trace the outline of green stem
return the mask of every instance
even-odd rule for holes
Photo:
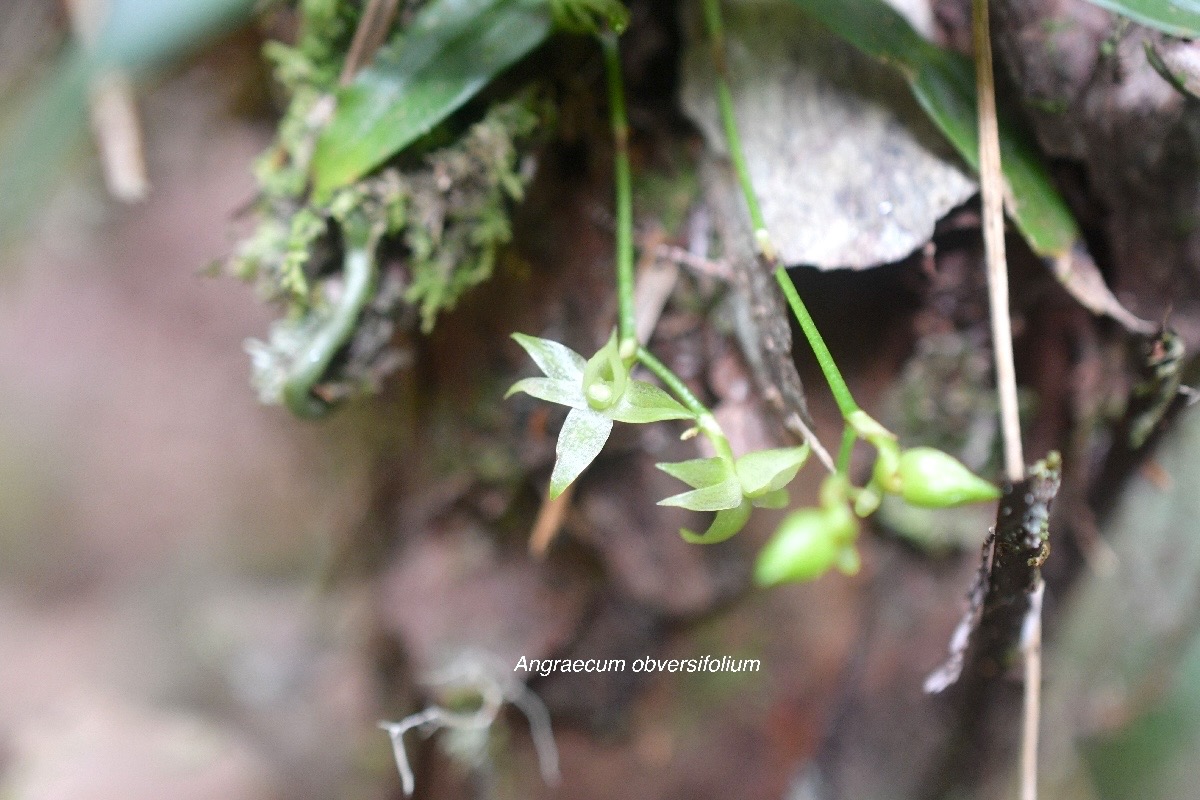
[[[731,160],[748,208],[755,240],[760,245],[769,239],[764,217],[755,192],[742,146],[734,112],[732,95],[729,85],[724,30],[719,0],[704,0],[704,14],[710,37],[712,55],[716,68],[718,109],[727,140]]]
[[[725,58],[725,38],[719,0],[704,0],[704,11],[716,69],[718,106],[732,162],[747,205],[759,255],[773,273],[784,294],[786,299],[815,355],[843,416],[847,417],[859,408],[804,304],[795,289],[773,246],[750,176],[735,117]]]
[[[639,346],[636,355],[637,360],[653,373],[677,398],[687,408],[695,414],[697,418],[711,415],[709,409],[693,394],[680,377],[644,347]]]
[[[837,465],[837,473],[843,475],[848,475],[851,458],[854,446],[858,440],[858,433],[852,426],[848,425],[844,428],[842,441],[838,456]]]
[[[731,446],[728,440],[712,412],[692,393],[683,380],[644,347],[639,346],[636,353],[637,360],[653,373],[676,397],[686,407],[695,414],[698,427],[709,439],[718,455],[732,461],[734,457]]]
[[[785,269],[780,266],[775,269],[774,275],[814,354],[844,418],[860,409],[816,326]]]
[[[599,36],[604,52],[610,115],[613,135],[616,202],[616,272],[618,307],[618,329],[619,347],[623,358],[629,358],[636,345],[634,298],[634,256],[631,173],[628,142],[629,133],[621,68],[618,38],[614,32],[605,32]]]

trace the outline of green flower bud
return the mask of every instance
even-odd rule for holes
[[[857,568],[846,555],[847,548],[853,551],[852,541],[857,531],[856,521],[848,507],[841,506],[836,508],[812,508],[802,509],[786,517],[775,534],[760,553],[756,563],[754,579],[756,584],[763,587],[771,586],[788,581],[805,581],[819,577],[836,565]]]
[[[844,475],[838,474],[831,474],[824,479],[819,491],[819,499],[821,506],[825,509],[831,509],[846,503],[851,493],[851,486],[848,479]]]
[[[839,544],[845,544],[853,541],[857,537],[859,523],[847,500],[843,499],[840,503],[824,504],[821,510],[824,515],[826,524],[834,537]]]
[[[882,500],[882,495],[878,488],[872,484],[860,490],[854,501],[854,512],[860,517],[864,518],[874,513],[880,507]]]
[[[836,561],[835,566],[839,571],[848,576],[856,575],[861,570],[861,561],[859,553],[857,549],[854,545],[850,544],[843,547],[839,553]]]
[[[900,495],[907,502],[915,506],[939,508],[998,499],[1002,493],[997,487],[974,474],[960,462],[942,451],[928,447],[917,447],[905,451],[901,454],[897,472],[900,482]]]

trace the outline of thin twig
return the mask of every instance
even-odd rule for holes
[[[1005,457],[1005,472],[1009,481],[1016,483],[1024,478],[1025,473],[1018,408],[1009,303],[1009,294],[1004,235],[1003,186],[987,0],[973,0],[973,26],[978,106],[980,176],[983,213],[983,228],[993,340]],[[1039,576],[1027,613],[1022,640],[1025,675],[1021,753],[1021,800],[1037,800],[1037,790],[1041,663],[1041,597],[1044,585]]]
[[[498,662],[485,654],[465,654],[441,672],[426,675],[423,683],[428,686],[467,689],[477,692],[480,700],[479,707],[473,711],[459,712],[434,704],[397,722],[381,721],[377,726],[388,733],[405,795],[411,797],[415,788],[415,778],[404,741],[404,734],[415,728],[427,736],[439,728],[470,731],[487,730],[494,724],[506,702],[518,708],[527,718],[541,773],[547,784],[556,785],[561,779],[559,760],[548,711],[539,698],[521,682],[510,677],[505,667],[496,667]]]
[[[540,698],[523,684],[513,681],[506,695],[507,699],[523,713],[529,723],[531,736],[543,780],[547,785],[556,786],[562,781],[557,746],[554,739],[550,716],[547,708]]]
[[[700,275],[717,279],[730,284],[734,279],[733,268],[724,260],[712,260],[696,255],[681,247],[667,244],[660,244],[656,250],[656,255],[661,259],[670,261],[685,267]]]
[[[339,78],[339,85],[348,85],[357,73],[372,57],[385,40],[398,10],[399,0],[369,0],[356,29]]]
[[[552,499],[548,498],[544,500],[535,520],[530,537],[529,544],[530,553],[538,557],[544,557],[550,546],[561,529],[570,505],[574,484],[572,483],[566,487],[561,494]]]
[[[976,62],[979,132],[979,155],[985,253],[987,268],[992,329],[1005,456],[1005,472],[1008,479],[1015,482],[1024,478],[1024,466],[1018,410],[1009,303],[1009,293],[1005,251],[1003,202],[1004,182],[1001,166],[987,0],[974,0],[974,39]]]
[[[133,83],[127,71],[114,67],[100,70],[92,77],[89,92],[89,108],[91,124],[99,152],[106,188],[114,198],[129,203],[144,200],[149,191],[142,133],[137,108]],[[73,32],[86,49],[94,48],[108,20],[110,3],[105,0],[69,0],[67,5]]]
[[[1042,606],[1045,584],[1039,576],[1037,585],[1030,598],[1030,607],[1027,613],[1022,638],[1022,646],[1025,676],[1023,702],[1025,712],[1022,720],[1021,787],[1022,800],[1036,800],[1037,792],[1039,721],[1041,678],[1041,626]]]
[[[657,326],[663,311],[678,282],[680,271],[679,265],[673,260],[659,257],[666,234],[661,228],[656,227],[641,237],[640,250],[634,284],[635,336],[639,342],[648,342]]]
[[[133,83],[127,71],[112,69],[100,73],[93,78],[89,100],[90,117],[101,158],[106,188],[114,198],[127,203],[134,203],[145,199],[150,192],[141,126],[138,114]]]

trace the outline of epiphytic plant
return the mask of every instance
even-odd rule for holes
[[[680,534],[689,542],[707,544],[728,540],[745,526],[753,507],[782,508],[790,503],[786,487],[806,461],[811,445],[760,451],[736,456],[715,417],[671,370],[646,349],[635,335],[633,288],[634,251],[628,129],[618,47],[619,18],[594,14],[575,20],[574,30],[597,34],[604,53],[615,156],[617,328],[608,341],[589,360],[554,341],[518,334],[513,336],[544,372],[544,377],[520,380],[508,393],[520,392],[571,408],[559,436],[549,493],[555,499],[595,459],[609,436],[614,422],[641,423],[683,419],[693,423],[684,436],[704,435],[716,456],[657,466],[692,488],[659,503],[716,515],[703,535],[684,529]],[[895,436],[858,406],[813,321],[776,254],[755,195],[743,155],[722,60],[718,57],[718,104],[731,155],[750,215],[760,266],[772,272],[814,352],[845,421],[845,431],[836,470],[824,482],[818,507],[803,509],[788,516],[760,555],[754,578],[761,585],[816,578],[834,567],[852,575],[861,564],[855,546],[859,517],[874,513],[886,492],[919,506],[943,507],[998,498],[1000,491],[945,453],[926,447],[902,450]],[[865,487],[853,486],[848,477],[850,453],[860,439],[878,451],[872,477]],[[724,51],[723,30],[718,0],[704,0],[705,18],[715,53]],[[641,365],[660,380],[665,390],[630,377],[633,366]]]

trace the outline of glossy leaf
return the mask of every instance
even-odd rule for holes
[[[1200,37],[1200,3],[1195,0],[1087,0],[1093,4],[1125,16],[1141,24],[1158,29],[1172,35],[1186,38]]]
[[[513,333],[512,337],[526,352],[547,377],[553,379],[581,381],[586,362],[582,356],[564,345],[552,340],[535,337],[519,333]]]
[[[750,502],[743,502],[736,507],[718,511],[708,529],[702,534],[697,534],[685,528],[680,530],[681,537],[686,541],[693,544],[714,544],[728,540],[742,529],[748,520],[751,512]]]
[[[661,421],[694,418],[694,414],[659,387],[642,381],[630,380],[618,401],[603,412],[616,421],[630,423],[645,423]]]
[[[899,69],[909,83],[915,98],[968,164],[978,170],[978,138],[974,73],[970,60],[924,40],[901,15],[882,0],[792,0],[803,9],[866,54]],[[1064,258],[1081,234],[1062,197],[1058,194],[1034,146],[1020,134],[1010,118],[1001,109],[1000,140],[1004,175],[1009,188],[1009,214],[1034,251],[1044,257]]]
[[[793,479],[807,458],[810,447],[806,444],[798,447],[774,449],[752,452],[737,459],[735,465],[737,476],[746,495],[753,498],[781,489]]]
[[[556,448],[556,461],[551,477],[549,491],[550,500],[558,497],[583,471],[599,454],[611,433],[613,420],[587,407],[587,409],[572,409],[568,414],[559,435]]]
[[[544,41],[552,28],[549,5],[528,0],[435,0],[419,13],[410,28],[396,41],[389,45],[338,94],[336,113],[317,141],[312,164],[313,187],[318,200],[371,171],[431,130],[478,93],[489,82]]]

